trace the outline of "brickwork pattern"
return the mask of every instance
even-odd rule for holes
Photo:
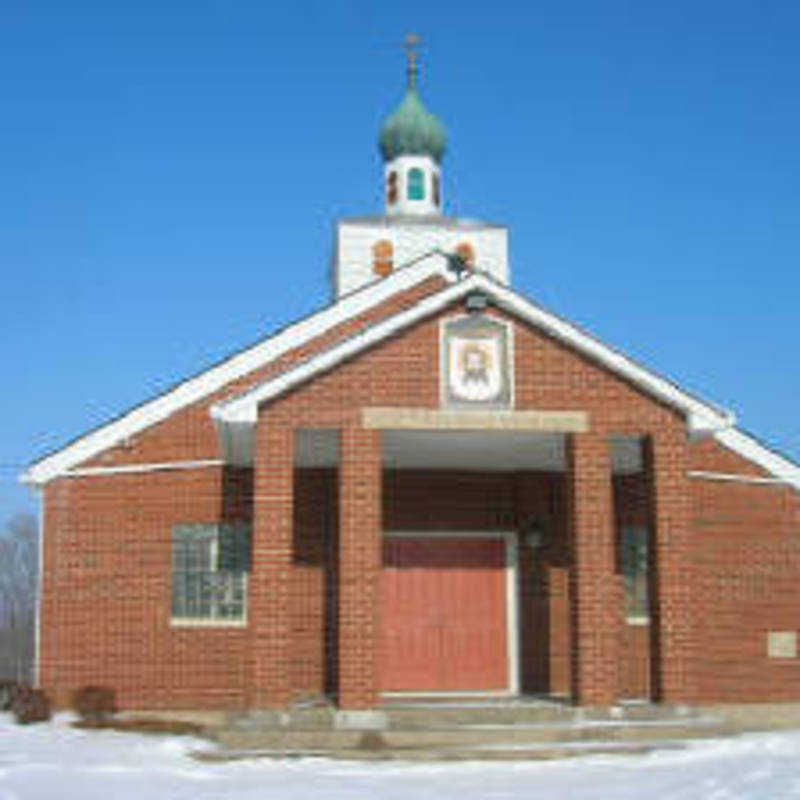
[[[773,702],[800,698],[800,666],[797,659],[779,659],[767,657],[767,631],[792,631],[800,636],[800,596],[800,504],[796,491],[779,485],[749,485],[690,479],[692,543],[691,554],[695,571],[696,590],[694,618],[701,647],[694,658],[697,697],[707,702]],[[737,467],[736,456],[719,445],[705,447],[700,459],[692,458],[692,467],[710,471],[754,475],[759,470],[745,461]]]
[[[613,512],[612,481],[609,444],[606,438],[593,433],[571,435],[569,443],[568,474],[569,521],[574,563],[571,573],[572,671],[572,697],[581,705],[609,705],[616,699],[618,686],[619,648],[621,617],[621,585],[617,569]]]
[[[245,628],[176,628],[171,626],[171,531],[173,524],[185,522],[213,522],[226,517],[220,505],[227,494],[233,507],[239,504],[235,478],[225,493],[225,471],[218,467],[192,471],[72,479],[53,482],[45,488],[44,578],[42,600],[41,683],[59,706],[66,704],[73,689],[90,684],[114,687],[121,707],[192,707],[200,698],[207,708],[243,708],[249,635]]]
[[[653,611],[655,662],[660,667],[654,675],[654,693],[657,699],[667,702],[693,702],[696,698],[696,687],[691,672],[695,665],[697,646],[694,618],[696,579],[692,557],[693,538],[690,523],[691,497],[687,471],[689,467],[688,446],[685,436],[676,431],[657,431],[647,438],[646,445],[646,461],[650,463],[647,471],[652,477],[651,489],[653,506],[652,512],[654,532],[653,559]]]
[[[381,561],[382,485],[380,432],[346,426],[340,434],[340,476],[339,576],[338,621],[339,625],[338,702],[342,709],[366,709],[376,705],[379,690],[378,653],[380,611],[378,602]]]
[[[249,588],[250,670],[248,685],[251,706],[259,708],[282,708],[288,703],[291,693],[290,675],[292,651],[290,610],[292,569],[294,554],[294,433],[290,428],[273,425],[267,420],[257,426],[257,437],[254,455],[254,480],[252,546],[252,563]]]
[[[273,401],[261,410],[254,475],[221,468],[56,480],[45,488],[45,574],[43,599],[42,680],[58,697],[85,683],[112,684],[125,707],[240,707],[248,703],[273,706],[337,683],[350,707],[364,707],[374,695],[374,669],[367,664],[338,678],[325,663],[335,651],[324,608],[331,577],[320,575],[319,553],[300,530],[318,531],[316,491],[292,478],[290,431],[306,427],[350,431],[348,442],[360,441],[358,410],[364,406],[439,407],[439,318],[463,311],[456,304]],[[587,411],[591,442],[578,451],[576,485],[599,486],[597,443],[614,434],[653,434],[653,501],[661,578],[655,598],[661,668],[658,684],[667,700],[733,698],[739,685],[744,697],[773,698],[800,697],[800,664],[765,659],[765,631],[795,629],[800,566],[793,545],[799,529],[797,494],[784,489],[686,480],[686,468],[756,472],[708,443],[686,446],[683,420],[677,414],[536,329],[514,321],[515,403],[517,409]],[[169,623],[169,532],[174,523],[244,516],[253,508],[257,552],[251,577],[248,627],[173,629]],[[397,297],[239,381],[92,461],[99,465],[219,458],[219,446],[207,411],[210,404],[250,386],[385,315],[409,306],[442,284],[437,279]],[[614,668],[606,640],[592,640],[585,623],[597,613],[598,586],[580,600],[570,600],[569,571],[575,588],[575,568],[555,546],[538,584],[549,588],[537,600],[549,616],[547,637],[553,656],[533,669],[529,678],[563,686],[570,669],[563,610],[574,605],[582,616],[584,639],[575,652],[591,654],[575,667],[591,703],[610,695]],[[386,491],[389,515],[405,528],[438,524],[434,506],[401,507]],[[497,524],[462,485],[460,503],[450,502],[453,525]],[[368,501],[350,495],[344,508],[332,512],[372,537],[377,506],[351,511]],[[575,493],[581,533],[596,534],[599,526],[587,509],[608,510],[610,501],[587,498]],[[514,491],[488,479],[480,504],[495,510],[515,506]],[[360,487],[376,483],[373,444],[361,448],[365,461],[348,467]],[[583,548],[580,557],[607,575],[608,555]],[[370,575],[352,587],[352,597],[369,597]],[[284,619],[264,618],[271,607]],[[609,631],[617,624],[618,620],[601,620]],[[752,587],[764,584],[763,600]],[[608,605],[619,611],[619,596]]]

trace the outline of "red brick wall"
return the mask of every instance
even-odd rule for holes
[[[704,643],[696,659],[696,690],[698,700],[708,702],[775,701],[800,698],[800,659],[768,659],[766,639],[767,631],[800,631],[800,498],[796,492],[784,486],[738,483],[695,478],[690,480],[693,565],[697,581],[696,620],[698,638]],[[762,477],[766,471],[711,439],[692,446],[690,468],[707,472]]]
[[[583,705],[609,705],[616,699],[619,681],[619,651],[621,620],[622,589],[617,567],[610,452],[607,438],[593,431],[571,436],[568,451],[568,509],[573,560],[570,576],[571,616],[572,696]]]
[[[241,640],[252,633],[234,629],[174,629],[169,626],[169,554],[171,526],[180,521],[218,518],[217,493],[221,493],[222,516],[237,520],[252,513],[252,470],[228,470],[226,476],[212,469],[178,473],[186,491],[173,495],[169,481],[161,501],[156,503],[155,485],[147,475],[129,478],[83,479],[81,519],[71,544],[59,537],[61,559],[47,586],[46,627],[60,635],[45,640],[44,684],[64,702],[73,688],[97,682],[116,687],[122,707],[181,707],[194,704],[233,708],[248,702],[247,646]],[[534,516],[552,515],[553,529],[546,545],[534,558],[524,543],[520,548],[520,614],[523,627],[522,680],[523,690],[566,694],[569,689],[569,613],[566,579],[569,556],[563,514],[563,475],[540,473],[492,473],[407,470],[383,472],[383,527],[396,530],[513,530]],[[295,471],[294,548],[290,592],[289,692],[296,699],[321,695],[335,685],[335,663],[329,663],[332,632],[325,617],[332,578],[325,567],[328,547],[323,536],[327,521],[335,555],[337,538],[337,472],[326,468]],[[86,614],[87,595],[78,590],[83,579],[101,587],[109,570],[116,577],[112,606],[107,600],[90,626]],[[111,622],[117,605],[140,609],[142,584],[158,585],[159,593],[150,597],[149,613],[131,615],[122,626]],[[147,521],[116,503],[128,490],[148,499]],[[111,652],[138,654],[128,669],[107,670]],[[140,554],[141,581],[127,574],[132,547]],[[84,565],[79,573],[62,560],[70,550],[80,551]],[[129,529],[125,557],[111,566],[127,525]],[[77,619],[89,630],[73,640],[70,635]],[[86,532],[104,528],[113,534],[106,539]],[[79,482],[61,482],[62,497]],[[202,496],[209,503],[206,514],[200,513]],[[195,680],[185,683],[186,673],[195,673]],[[58,525],[69,525],[62,515]]]
[[[250,679],[247,663],[251,630],[232,628],[174,628],[170,626],[170,554],[172,525],[182,522],[249,518],[252,513],[252,470],[208,468],[200,470],[63,480],[47,486],[45,505],[47,531],[45,555],[46,575],[43,598],[42,683],[63,706],[74,689],[95,683],[115,687],[121,707],[141,708],[202,706],[226,708],[245,706]],[[291,579],[292,644],[288,655],[291,696],[298,698],[325,692],[325,600],[328,583],[325,562],[325,543],[321,536],[326,512],[334,514],[331,536],[336,536],[334,472],[330,470],[297,470],[295,486],[294,562]]]
[[[43,683],[60,693],[89,681],[114,685],[125,706],[197,705],[225,707],[245,704],[255,668],[267,684],[282,670],[291,676],[266,693],[312,694],[326,682],[324,661],[331,644],[323,645],[325,579],[319,565],[320,550],[301,531],[319,529],[317,487],[300,479],[293,486],[295,506],[310,508],[308,524],[296,509],[289,571],[281,573],[289,609],[285,648],[275,664],[253,662],[255,630],[169,629],[169,530],[175,521],[210,519],[250,506],[247,478],[223,478],[223,470],[212,468],[194,471],[58,480],[46,488],[46,537],[42,653]],[[665,626],[676,635],[660,645],[669,655],[666,697],[673,700],[732,696],[740,689],[753,698],[800,696],[796,663],[766,662],[763,632],[793,625],[800,573],[793,540],[798,531],[797,496],[781,489],[686,481],[685,468],[756,473],[756,468],[707,443],[687,447],[683,421],[676,413],[530,326],[514,321],[515,393],[517,409],[587,410],[593,435],[657,433],[655,480],[660,492],[655,513],[665,573],[659,585],[658,604],[672,615]],[[356,428],[362,405],[438,407],[438,317],[420,323],[283,396],[262,409],[269,426]],[[384,304],[383,308],[338,329],[135,437],[130,447],[113,449],[91,463],[110,464],[220,457],[207,406],[330,344],[380,316],[410,304],[439,285],[432,281]],[[564,688],[570,670],[567,629],[561,622],[570,603],[567,585],[568,555],[553,543],[547,564],[532,568],[547,591],[529,587],[532,620],[546,616],[551,659],[525,666],[525,681]],[[461,485],[449,510],[454,525],[495,527],[503,514],[520,508],[508,486],[483,489]],[[415,517],[386,490],[387,516],[400,527],[439,525],[435,506],[417,503]],[[362,514],[375,516],[380,491],[359,499]],[[264,459],[256,462],[256,481],[270,459],[269,444]],[[268,603],[269,585],[263,584],[262,600]]]
[[[697,663],[697,694],[699,699],[735,702],[800,699],[800,659],[771,659],[767,657],[766,638],[768,631],[800,631],[800,527],[798,523],[797,494],[788,489],[769,485],[749,485],[693,480],[691,485],[693,504],[694,561],[699,584],[696,619],[699,635],[704,644]]]
[[[337,607],[338,617],[338,702],[340,707],[348,709],[372,708],[377,702],[379,696],[378,653],[380,617],[379,590],[379,576],[381,567],[382,485],[380,432],[349,425],[342,430],[340,436],[339,503],[339,550]]]
[[[183,707],[195,705],[201,697],[206,707],[229,708],[243,705],[248,634],[245,629],[170,628],[171,589],[170,585],[171,525],[188,521],[215,521],[222,518],[223,472],[219,467],[201,470],[67,479],[53,482],[45,488],[45,535],[41,651],[41,682],[59,704],[67,703],[71,690],[90,683],[113,687],[123,708]]]
[[[692,444],[690,451],[690,468],[694,470],[727,474],[733,474],[749,476],[767,476],[768,474],[763,468],[725,447],[713,438],[709,437]]]

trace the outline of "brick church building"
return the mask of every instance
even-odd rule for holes
[[[37,646],[37,680],[59,704],[87,683],[112,687],[122,708],[228,709],[285,708],[300,702],[329,702],[344,710],[371,710],[396,697],[561,697],[580,705],[607,706],[626,699],[681,703],[800,700],[797,632],[800,627],[800,467],[735,427],[733,414],[689,393],[512,289],[505,226],[442,216],[443,127],[420,101],[412,57],[405,97],[380,131],[385,206],[384,213],[336,222],[331,303],[31,464],[23,477],[41,496],[41,588]]]

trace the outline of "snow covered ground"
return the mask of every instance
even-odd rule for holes
[[[338,762],[314,759],[276,761],[256,760],[212,764],[195,762],[187,752],[210,745],[191,738],[146,736],[105,731],[83,731],[69,727],[69,716],[59,716],[54,722],[23,727],[14,725],[8,714],[0,714],[0,800],[69,800],[146,800],[161,798],[172,800],[330,798],[335,800],[456,798],[460,800],[493,800],[501,798],[551,798],[621,800],[644,798],[726,800],[733,797],[766,800],[800,797],[800,731],[748,735],[733,739],[706,740],[689,744],[686,749],[663,751],[641,756],[593,756],[550,762],[445,763],[422,764]]]

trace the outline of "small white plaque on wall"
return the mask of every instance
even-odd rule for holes
[[[769,631],[767,634],[767,653],[769,658],[797,658],[797,635],[796,631]]]

